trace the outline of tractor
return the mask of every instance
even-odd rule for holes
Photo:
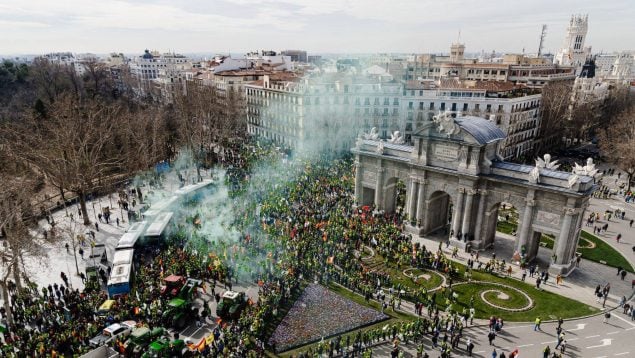
[[[156,328],[151,330],[147,327],[140,327],[134,329],[127,340],[125,342],[123,346],[125,350],[127,356],[139,356],[142,351],[154,340],[158,338],[164,334],[164,328]]]
[[[216,310],[216,315],[222,319],[228,319],[230,320],[239,318],[241,313],[247,305],[247,298],[244,292],[226,291],[223,295],[221,300],[218,304]]]
[[[188,278],[176,297],[170,300],[167,307],[162,316],[162,321],[165,326],[180,329],[184,328],[190,319],[196,316],[196,311],[192,306],[196,290],[201,287],[202,281]]]
[[[183,286],[186,280],[183,276],[173,275],[173,274],[163,279],[163,283],[160,287],[160,291],[162,296],[168,296],[175,297],[179,293]]]
[[[189,350],[184,341],[180,339],[175,340],[171,341],[164,339],[160,339],[151,343],[148,348],[150,348],[142,356],[142,358],[165,357],[183,357],[188,355]]]

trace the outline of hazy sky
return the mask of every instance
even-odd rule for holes
[[[487,0],[473,1],[443,0],[193,0],[0,0],[0,54],[32,54],[56,51],[106,53],[111,52],[140,53],[146,48],[162,51],[191,52],[224,52],[241,53],[248,50],[271,49],[304,49],[310,52],[346,53],[351,52],[447,52],[452,41],[456,41],[459,30],[467,52],[489,51],[536,52],[542,23],[549,25],[545,49],[554,52],[561,46],[571,14],[576,13],[589,14],[589,29],[586,44],[593,46],[593,52],[635,49],[635,0]]]

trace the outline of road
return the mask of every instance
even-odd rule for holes
[[[572,357],[606,358],[611,357],[635,357],[635,345],[633,341],[635,334],[635,322],[620,312],[615,310],[607,323],[603,323],[603,316],[596,316],[580,320],[566,321],[563,325],[567,346],[564,357]],[[487,335],[489,331],[487,326],[464,329],[464,335],[458,350],[453,351],[452,356],[457,357],[467,356],[465,342],[469,336],[474,343],[473,357],[492,357],[492,350],[496,350],[499,355],[503,351],[507,357],[511,351],[518,349],[521,357],[542,357],[544,348],[548,345],[553,353],[556,342],[556,323],[542,323],[540,331],[534,331],[534,325],[525,323],[514,325],[506,324],[494,341],[492,346],[488,345]],[[374,356],[379,357],[390,356],[391,345],[385,344],[373,350]],[[423,339],[426,352],[432,357],[440,356],[440,349],[432,350],[429,335]],[[416,357],[416,346],[412,344],[402,345],[406,357]]]

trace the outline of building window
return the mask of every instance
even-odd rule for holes
[[[468,105],[469,104],[465,103],[463,105],[463,110],[464,112],[468,110]]]
[[[413,102],[409,102],[408,108],[411,109],[413,109]]]
[[[429,110],[434,110],[434,102],[431,102],[429,106]]]
[[[440,110],[443,111],[445,110],[445,102],[441,102]]]
[[[399,100],[398,98],[394,98],[393,103],[393,105],[399,105]]]

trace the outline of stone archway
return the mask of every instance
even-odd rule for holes
[[[400,178],[396,177],[392,177],[387,179],[383,187],[383,208],[386,213],[391,213],[398,212],[402,213],[405,208],[405,204],[406,188],[405,184]]]
[[[450,243],[459,247],[466,246],[471,241],[470,247],[483,250],[494,242],[500,202],[508,202],[518,209],[517,238],[513,249],[526,248],[528,259],[535,255],[539,241],[537,232],[549,232],[555,236],[555,258],[550,266],[551,271],[566,274],[574,268],[572,260],[581,224],[581,217],[595,186],[593,177],[555,171],[539,165],[552,163],[547,157],[535,166],[529,166],[501,161],[496,154],[505,135],[495,124],[478,117],[466,117],[456,118],[440,115],[434,121],[424,124],[413,136],[414,145],[409,145],[380,141],[372,131],[357,140],[353,149],[356,161],[355,194],[356,202],[363,205],[374,205],[380,210],[391,212],[399,206],[396,202],[397,181],[407,182],[407,202],[404,209],[408,219],[406,229],[417,234],[428,234],[443,228],[451,222],[452,235]]]
[[[364,186],[361,193],[361,199],[359,203],[364,206],[372,206],[374,205],[375,193],[375,189],[371,187],[368,187]]]
[[[488,206],[484,214],[485,216],[485,232],[483,238],[483,247],[490,247],[494,244],[497,233],[514,237],[514,242],[513,246],[515,250],[519,245],[519,239],[522,216],[521,213],[524,208],[520,208],[513,204],[505,201],[498,201]]]
[[[426,202],[427,204],[427,209],[424,215],[424,234],[428,234],[441,231],[443,235],[447,235],[452,218],[453,203],[452,198],[446,191],[438,190],[431,193]]]

